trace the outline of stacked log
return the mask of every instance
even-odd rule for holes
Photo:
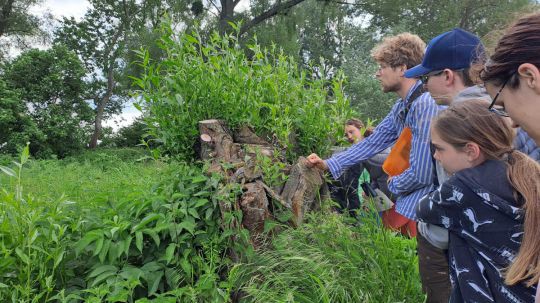
[[[276,156],[275,148],[265,140],[255,134],[252,128],[247,126],[242,127],[232,134],[224,121],[212,119],[199,122],[200,140],[201,145],[200,158],[210,162],[209,172],[218,172],[224,175],[228,183],[236,183],[242,185],[243,193],[234,207],[220,203],[222,215],[234,209],[240,209],[243,215],[241,225],[250,231],[250,236],[255,237],[264,231],[264,224],[266,220],[274,218],[271,202],[275,201],[292,212],[293,216],[292,224],[297,225],[301,224],[306,212],[319,208],[321,197],[320,191],[324,184],[321,171],[308,167],[306,158],[300,157],[296,164],[292,166],[287,182],[283,186],[273,188],[265,184],[261,169],[254,160],[257,155],[269,157],[274,161],[284,161],[281,155]]]

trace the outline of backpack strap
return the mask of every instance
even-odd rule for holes
[[[409,112],[413,102],[424,93],[426,92],[422,83],[421,85],[417,86],[410,96],[406,101],[405,109],[404,112],[403,121],[404,123],[408,113]]]

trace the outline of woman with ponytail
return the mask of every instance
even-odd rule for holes
[[[506,120],[488,110],[485,101],[474,100],[455,104],[439,114],[432,122],[431,138],[435,151],[434,156],[452,177],[438,189],[424,198],[418,205],[417,216],[420,221],[441,226],[449,230],[449,256],[450,274],[453,287],[450,302],[533,302],[540,273],[540,165],[522,153],[513,149],[514,134]]]

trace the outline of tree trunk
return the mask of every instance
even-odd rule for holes
[[[200,158],[203,160],[215,160],[220,161],[233,162],[240,159],[240,147],[238,144],[234,144],[233,139],[223,121],[213,119],[207,120],[199,121],[199,131],[201,135],[201,147]]]
[[[263,232],[264,230],[264,224],[265,220],[271,217],[268,207],[269,202],[267,198],[265,189],[259,181],[255,183],[249,183],[244,185],[245,190],[240,201],[240,206],[243,212],[242,221],[242,225],[249,230],[252,237]]]
[[[96,114],[94,128],[94,132],[89,143],[89,149],[93,149],[97,147],[97,142],[101,135],[102,127],[102,121],[104,113],[105,108],[110,99],[112,95],[115,83],[114,80],[114,70],[113,65],[109,66],[108,74],[107,89],[105,95],[101,99],[96,109]]]
[[[286,203],[288,208],[292,209],[294,217],[295,224],[298,225],[302,223],[305,212],[317,208],[317,202],[320,198],[320,190],[323,183],[323,179],[320,171],[314,168],[308,167],[306,163],[307,161],[304,157],[300,157],[297,164],[293,168],[281,195]]]
[[[107,71],[107,87],[106,92],[97,106],[96,111],[96,116],[95,121],[94,132],[89,143],[89,148],[93,149],[97,147],[97,142],[101,135],[102,125],[102,121],[104,113],[105,108],[107,104],[112,96],[115,85],[114,76],[114,66],[116,59],[119,55],[115,55],[115,51],[114,48],[127,25],[128,24],[122,24],[118,29],[104,53],[106,54],[108,62]]]
[[[224,35],[232,30],[231,26],[227,23],[234,21],[234,9],[236,5],[237,5],[239,1],[237,0],[220,0],[221,4],[221,10],[219,16],[219,31],[220,35]]]

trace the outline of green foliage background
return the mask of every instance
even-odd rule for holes
[[[153,135],[160,140],[168,151],[186,158],[194,157],[193,143],[197,141],[198,131],[198,121],[213,118],[225,120],[232,129],[244,124],[252,125],[257,132],[285,149],[292,158],[310,152],[325,153],[327,149],[342,132],[342,123],[353,114],[343,90],[344,76],[339,74],[331,80],[315,79],[299,68],[295,61],[275,48],[261,49],[257,42],[248,45],[248,56],[238,43],[238,37],[233,35],[219,36],[216,32],[205,42],[197,33],[175,36],[170,27],[164,27],[165,33],[159,43],[167,55],[161,62],[150,62],[148,51],[140,51],[140,64],[146,72],[141,78],[136,78],[135,82],[139,87],[142,98],[141,107],[148,112],[147,121]]]

